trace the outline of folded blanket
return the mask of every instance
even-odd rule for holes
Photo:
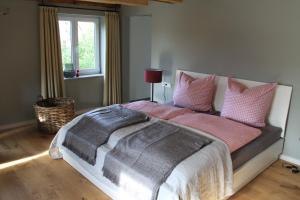
[[[193,113],[193,111],[187,108],[182,108],[176,107],[169,105],[165,105],[157,103],[155,103],[147,101],[139,101],[130,103],[124,105],[124,107],[134,110],[140,111],[146,113],[151,116],[162,119],[167,120],[174,118],[174,117],[182,115],[188,113]]]
[[[113,105],[97,111],[90,113],[86,114],[79,122],[69,129],[64,140],[63,145],[83,159],[89,163],[95,165],[97,153],[97,148],[102,145],[106,143],[110,136],[115,130],[137,123],[144,122],[148,120],[148,116],[146,114],[136,111],[125,108],[120,105]]]
[[[121,139],[114,148],[106,155],[103,168],[103,175],[114,183],[120,186],[122,182],[136,184],[140,186],[142,185],[145,191],[142,199],[153,200],[157,198],[159,188],[162,183],[165,182],[168,177],[176,166],[182,161],[212,142],[213,140],[194,132],[165,122],[159,121],[133,133]]]

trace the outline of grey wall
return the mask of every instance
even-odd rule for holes
[[[0,124],[7,124],[25,120],[29,120],[33,118],[32,106],[40,92],[39,44],[38,19],[38,9],[36,1],[7,0],[0,0],[0,8],[10,8],[10,13],[4,16],[0,14],[0,96]]]
[[[165,81],[172,81],[177,68],[194,71],[228,76],[233,75],[240,78],[266,82],[277,81],[282,84],[293,85],[294,89],[288,123],[284,154],[300,160],[299,138],[300,134],[300,50],[300,11],[300,1],[295,0],[199,0],[185,0],[180,4],[173,5],[167,4],[151,3],[149,7],[122,7],[123,31],[126,32],[126,20],[129,16],[140,15],[152,15],[152,49],[151,62],[152,66],[164,68]],[[123,63],[126,64],[126,47],[123,47]],[[160,91],[156,90],[156,97],[161,99],[161,87],[157,87]],[[170,90],[166,92],[171,94]]]
[[[144,70],[151,67],[151,16],[133,16],[129,18],[129,61],[129,78],[124,80],[129,80],[129,100],[133,100],[138,99],[145,98],[149,97],[150,85],[144,82],[144,78],[143,76]]]
[[[144,82],[143,75],[144,69],[151,67],[151,30],[151,16],[135,16],[131,15],[127,16],[123,15],[121,19],[121,34],[122,64],[122,91],[123,101],[127,102],[131,100],[149,97],[150,86]]]
[[[69,79],[65,80],[66,94],[68,97],[72,97],[75,99],[76,105],[76,110],[83,110],[89,108],[93,108],[98,107],[102,105],[103,93],[103,76],[99,77],[93,77],[85,78],[73,79]]]
[[[39,18],[37,1],[19,0],[0,0],[0,9],[6,8],[10,8],[9,14],[4,16],[0,14],[0,126],[30,120],[34,118],[33,110],[32,106],[40,93],[40,76],[39,33]],[[66,81],[67,96],[73,97],[77,100],[76,105],[76,109],[85,109],[91,107],[95,107],[101,105],[102,95],[102,78],[97,78],[79,79]],[[83,11],[75,10],[81,14],[86,14],[103,15],[103,13],[88,11]],[[73,12],[74,10],[67,9],[66,12]]]

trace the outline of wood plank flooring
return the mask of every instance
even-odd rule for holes
[[[50,159],[46,152],[49,146],[53,136],[41,134],[33,128],[28,127],[26,130],[22,129],[17,129],[0,134],[0,200],[79,200],[107,200],[111,199],[107,195],[97,188],[81,175],[63,160],[54,160]],[[281,166],[282,162],[278,161],[260,175],[243,189],[229,200],[300,200],[300,174],[293,174],[287,169]]]

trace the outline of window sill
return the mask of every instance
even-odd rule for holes
[[[90,78],[101,77],[105,76],[102,74],[93,74],[89,75],[82,75],[78,77],[68,78],[64,78],[64,80],[72,80],[81,79]]]

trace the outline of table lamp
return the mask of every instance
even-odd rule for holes
[[[151,83],[151,100],[153,103],[154,93],[154,83],[161,83],[162,81],[162,70],[156,69],[146,69],[144,72],[144,81],[148,83]]]

